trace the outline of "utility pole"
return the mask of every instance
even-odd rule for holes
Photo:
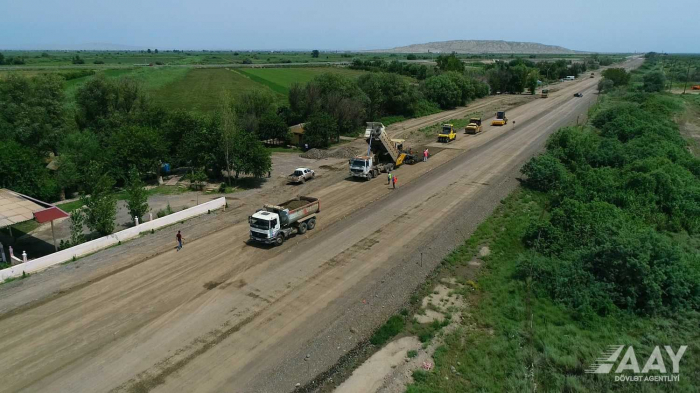
[[[683,94],[687,93],[686,92],[687,83],[689,79],[689,73],[691,65],[691,63],[689,60],[688,65],[687,74],[684,86]]]

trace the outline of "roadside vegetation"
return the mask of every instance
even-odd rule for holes
[[[523,169],[524,187],[508,197],[490,218],[480,225],[464,245],[453,252],[414,299],[415,303],[441,278],[455,277],[467,307],[461,311],[462,322],[455,331],[442,334],[439,327],[407,321],[402,332],[391,331],[393,335],[414,334],[417,327],[427,328],[444,343],[434,352],[435,367],[432,371],[417,370],[407,393],[499,391],[690,391],[700,384],[700,358],[696,357],[700,310],[700,160],[692,155],[673,120],[690,105],[700,105],[695,99],[648,91],[643,85],[628,88],[624,82],[606,93],[591,111],[588,125],[562,128],[548,140],[546,153],[532,159]],[[613,375],[586,374],[585,370],[611,345],[632,345],[643,363],[657,345],[690,346],[681,361],[679,383],[615,383]],[[484,256],[478,251],[486,244],[491,253]]]

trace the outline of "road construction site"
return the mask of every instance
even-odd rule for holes
[[[327,159],[320,176],[299,186],[286,185],[284,176],[274,177],[275,186],[230,197],[228,210],[203,216],[25,279],[0,286],[0,366],[4,371],[0,391],[221,392],[285,392],[297,389],[313,390],[314,379],[367,340],[374,330],[407,302],[412,292],[450,251],[462,242],[518,184],[519,168],[542,148],[548,136],[559,128],[584,120],[588,109],[596,99],[598,76],[560,84],[544,100],[533,96],[493,96],[464,108],[392,125],[386,129],[391,138],[403,138],[415,146],[430,146],[430,160],[394,170],[399,181],[397,189],[390,189],[384,176],[370,181],[349,179],[347,159]],[[250,245],[248,217],[265,203],[278,203],[299,195],[311,195],[322,202],[316,228],[275,247]],[[472,136],[460,133],[454,142],[438,144],[419,130],[425,126],[483,111],[483,132]],[[524,104],[507,108],[509,123],[500,127],[490,126],[494,110],[503,110],[507,100],[523,100]],[[185,238],[184,248],[176,252],[174,236],[179,229]],[[642,64],[639,58],[623,64],[629,68]],[[350,142],[354,147],[367,149],[364,140]]]

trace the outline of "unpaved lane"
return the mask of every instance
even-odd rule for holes
[[[247,229],[244,221],[188,243],[181,252],[168,251],[25,310],[0,316],[0,366],[4,370],[2,391],[192,391],[275,392],[292,390],[295,382],[306,383],[364,338],[382,318],[395,310],[440,257],[464,236],[455,226],[468,218],[475,226],[513,185],[513,173],[544,141],[549,132],[575,119],[594,98],[590,93],[596,78],[560,92],[558,99],[536,101],[512,110],[509,117],[518,121],[516,127],[489,128],[482,136],[461,139],[462,149],[444,149],[427,163],[398,169],[399,190],[389,190],[380,179],[370,182],[342,181],[317,193],[323,202],[319,229],[273,250],[246,246]],[[425,266],[414,265],[420,249],[426,253]],[[583,100],[570,95],[587,87]],[[348,334],[348,326],[356,326],[357,334]],[[304,362],[305,353],[314,355]]]

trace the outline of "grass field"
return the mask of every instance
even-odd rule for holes
[[[189,69],[181,79],[174,80],[160,88],[149,90],[151,99],[156,103],[170,109],[181,109],[202,112],[209,112],[217,109],[225,92],[230,92],[235,96],[251,89],[270,89],[230,69],[215,68],[213,69]]]
[[[294,83],[306,83],[322,73],[332,73],[352,77],[357,77],[365,72],[345,68],[333,67],[260,68],[254,69],[164,67],[132,67],[128,68],[97,69],[94,76],[91,75],[65,81],[65,92],[69,103],[73,102],[77,89],[89,80],[97,75],[102,75],[108,79],[126,77],[137,80],[151,99],[157,104],[169,109],[184,109],[205,113],[216,109],[224,92],[229,91],[235,96],[252,89],[262,89],[272,91],[280,102],[286,102],[289,88]],[[14,74],[29,77],[44,73],[66,73],[71,71],[61,70],[14,70],[0,70],[0,80]]]
[[[235,70],[255,81],[264,85],[276,92],[286,96],[291,85],[295,83],[307,83],[317,76],[324,73],[329,73],[338,74],[354,78],[358,77],[365,72],[345,68],[331,67],[311,67],[309,68],[268,68],[246,69],[241,69]]]

